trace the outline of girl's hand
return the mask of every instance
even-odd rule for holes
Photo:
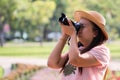
[[[71,21],[72,20],[68,20],[69,24],[69,26],[65,25],[61,23],[60,23],[62,34],[67,34],[65,35],[71,36],[74,32],[76,35],[76,31]]]

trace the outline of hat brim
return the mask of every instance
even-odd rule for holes
[[[74,17],[75,21],[79,22],[81,18],[84,18],[89,20],[96,24],[101,30],[103,33],[107,41],[108,39],[108,35],[105,29],[105,25],[104,25],[97,20],[96,18],[91,15],[86,11],[77,11],[74,13]]]

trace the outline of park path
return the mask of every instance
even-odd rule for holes
[[[30,64],[40,66],[47,66],[46,62],[48,61],[45,59],[33,58],[29,58],[23,57],[25,58],[21,57],[0,57],[0,66],[2,66],[3,67],[5,71],[3,72],[5,72],[4,75],[6,75],[10,72],[11,66],[11,64],[22,63],[26,64]]]
[[[0,57],[0,66],[2,66],[5,70],[5,75],[7,75],[10,71],[11,64],[18,63],[32,64],[33,65],[44,66],[45,68],[44,67],[41,71],[40,69],[37,73],[35,73],[31,79],[32,80],[39,80],[37,79],[42,80],[51,80],[52,77],[52,80],[56,80],[55,75],[56,76],[58,76],[58,72],[55,70],[53,70],[47,67],[47,59],[34,58],[22,57]],[[119,68],[120,64],[120,60],[111,60],[110,63],[109,67],[111,68],[109,69],[116,71],[120,71],[120,66]],[[57,80],[60,80],[60,77],[56,77],[59,78]],[[51,73],[52,71],[52,75]],[[49,74],[49,78],[48,76]]]

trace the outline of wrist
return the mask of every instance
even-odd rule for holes
[[[76,33],[73,33],[71,36],[70,43],[73,44],[71,43],[76,44],[77,40],[77,36]]]
[[[60,38],[60,40],[62,40],[66,41],[67,40],[69,36],[67,35],[62,35]]]
[[[71,35],[71,37],[76,36],[76,32],[73,32]]]

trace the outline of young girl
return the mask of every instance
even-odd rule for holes
[[[51,53],[48,59],[48,65],[49,67],[57,69],[62,68],[62,74],[63,72],[62,80],[103,80],[104,78],[105,73],[108,67],[110,59],[110,54],[109,50],[104,44],[105,41],[108,40],[108,35],[105,29],[105,22],[106,24],[104,17],[99,13],[95,11],[75,11],[74,16],[75,21],[76,21],[83,25],[81,26],[79,31],[77,35],[76,36],[76,31],[70,20],[69,21],[70,26],[63,25],[65,24],[60,23],[61,27],[62,34],[61,37],[57,43],[55,47]],[[62,53],[64,47],[68,38],[69,36],[70,38],[69,44],[69,48],[67,52],[63,54]]]

